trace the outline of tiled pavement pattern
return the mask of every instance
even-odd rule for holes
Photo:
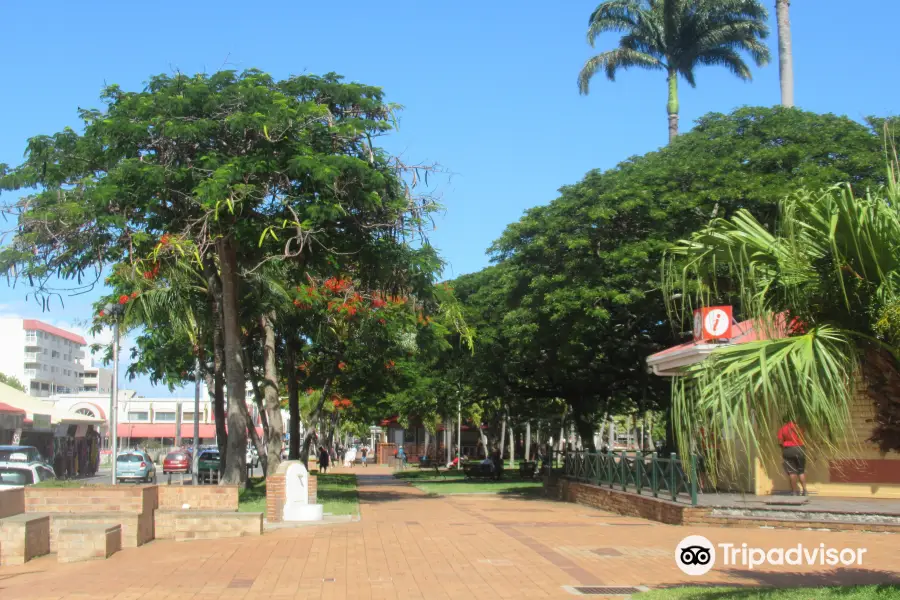
[[[563,585],[669,586],[688,583],[789,586],[900,581],[900,537],[894,535],[749,529],[681,528],[606,513],[575,505],[483,495],[429,497],[374,467],[358,469],[362,506],[361,522],[277,530],[261,537],[193,542],[156,541],[140,548],[126,549],[103,561],[62,565],[51,555],[17,567],[0,567],[0,598],[112,598],[125,600],[246,598],[367,599],[462,598],[572,598]],[[672,549],[687,534],[703,534],[714,542],[734,542],[766,547],[794,544],[867,547],[864,566],[829,571],[827,567],[775,567],[755,570],[718,568],[693,582],[675,567]]]

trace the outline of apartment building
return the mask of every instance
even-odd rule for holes
[[[24,384],[26,393],[36,397],[47,397],[59,393],[73,393],[82,386],[86,340],[81,336],[35,319],[0,318],[0,372],[17,377]]]
[[[78,392],[102,394],[110,394],[112,387],[112,378],[113,374],[112,369],[95,366],[90,358],[86,358],[82,361],[83,365],[83,370],[79,377],[79,385],[77,389]]]

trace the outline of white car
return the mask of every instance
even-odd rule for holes
[[[57,479],[54,471],[45,464],[38,462],[0,462],[0,489],[6,489],[28,485],[32,485],[43,481]]]

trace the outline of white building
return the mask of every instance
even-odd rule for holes
[[[119,390],[117,410],[117,434],[122,448],[152,440],[160,442],[166,446],[175,445],[177,414],[181,412],[181,438],[187,443],[192,442],[195,417],[199,425],[200,444],[213,444],[216,440],[216,432],[213,407],[205,386],[202,386],[198,412],[195,416],[193,393],[189,396],[161,398],[139,396],[135,390]],[[57,394],[47,398],[59,407],[79,414],[101,418],[109,425],[110,393],[81,392],[68,394]],[[247,405],[259,435],[263,435],[261,424],[256,405],[250,400]]]
[[[26,393],[32,396],[47,397],[56,393],[69,393],[77,391],[82,386],[86,341],[81,336],[34,319],[0,318],[0,372],[17,377],[25,385]]]
[[[95,366],[89,357],[82,360],[83,368],[83,373],[79,376],[80,384],[76,391],[83,392],[101,394],[110,394],[112,387],[112,378],[113,374],[112,369]]]

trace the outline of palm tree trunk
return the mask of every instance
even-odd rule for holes
[[[233,240],[226,238],[216,242],[220,262],[222,286],[222,307],[225,355],[225,376],[227,388],[227,418],[228,440],[223,483],[232,484],[239,484],[246,480],[246,456],[248,425],[247,418],[245,378],[241,345],[241,331],[239,319],[239,304],[237,262],[236,251]]]
[[[261,323],[264,330],[264,380],[265,414],[267,418],[266,428],[267,453],[268,457],[266,473],[275,473],[281,460],[281,450],[283,442],[284,430],[279,395],[279,381],[276,357],[276,342],[274,322],[274,313],[261,317]]]
[[[785,107],[794,107],[794,89],[793,62],[790,23],[790,0],[776,0],[776,9],[778,36],[779,68],[781,94],[781,104]]]
[[[669,71],[667,80],[668,84],[668,98],[667,107],[668,119],[669,143],[672,143],[678,135],[679,106],[678,97],[678,89],[677,72],[673,71]]]

